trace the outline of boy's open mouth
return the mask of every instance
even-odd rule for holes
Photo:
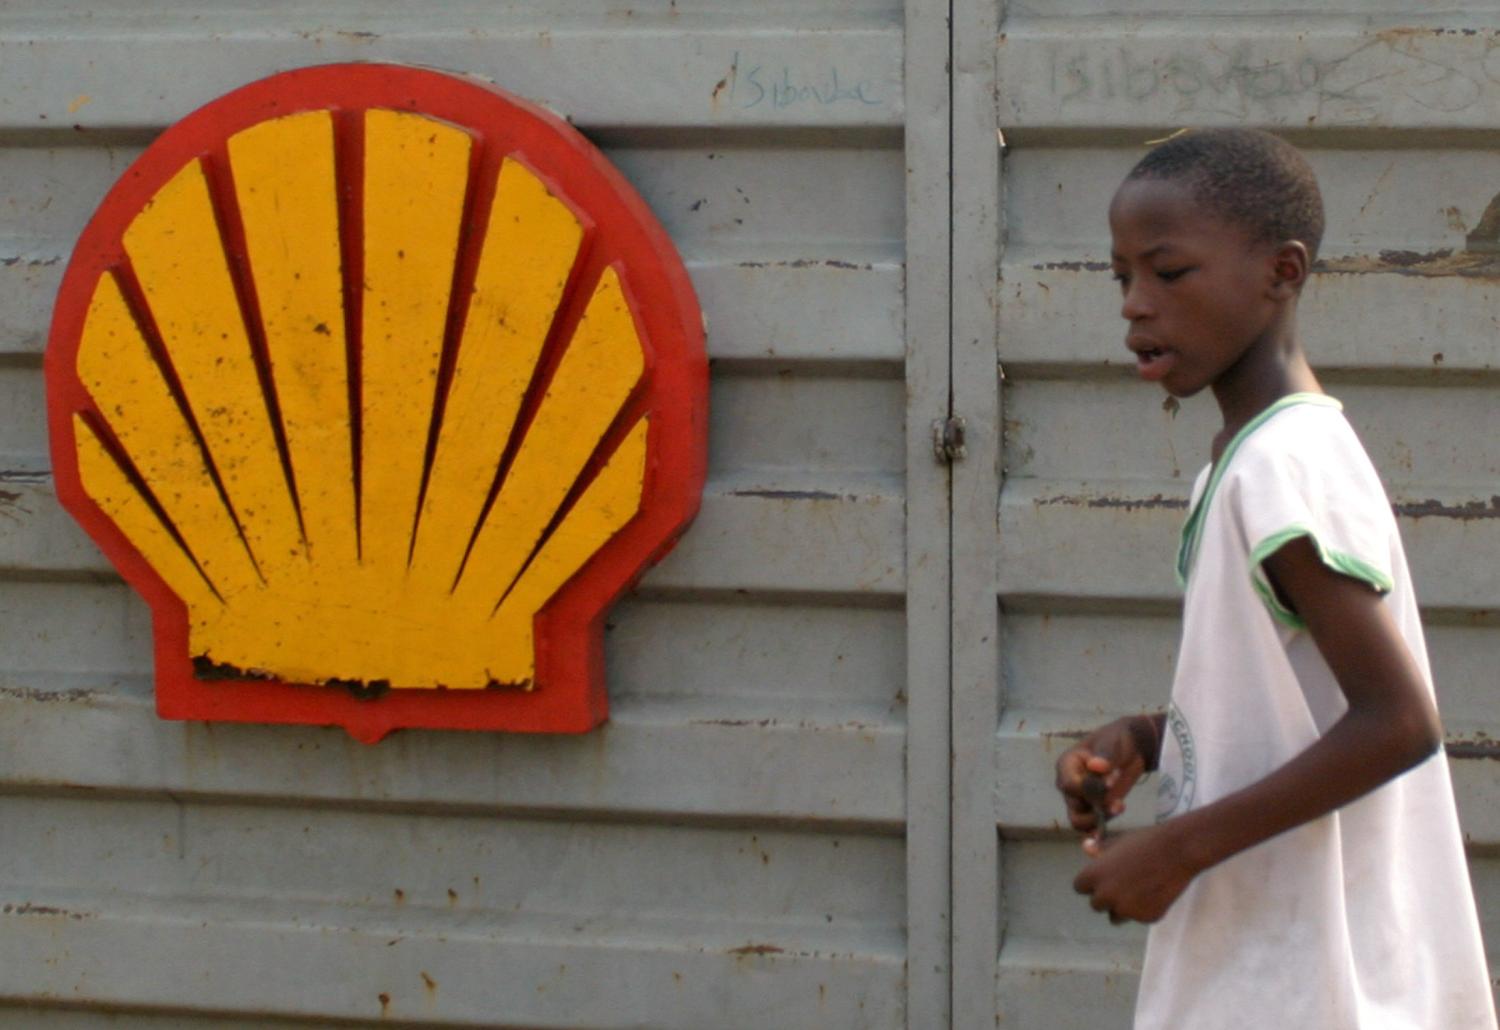
[[[1143,379],[1155,381],[1164,377],[1175,363],[1175,354],[1160,348],[1149,347],[1135,350],[1138,372]]]

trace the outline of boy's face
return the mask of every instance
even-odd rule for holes
[[[1122,315],[1129,324],[1125,345],[1135,353],[1141,378],[1160,383],[1173,396],[1189,397],[1215,382],[1249,350],[1264,341],[1279,309],[1272,292],[1275,282],[1275,246],[1254,240],[1244,228],[1206,212],[1184,185],[1168,180],[1139,179],[1125,182],[1114,196],[1109,213],[1112,238],[1112,267],[1123,291]]]

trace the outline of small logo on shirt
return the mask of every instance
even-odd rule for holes
[[[1183,713],[1174,703],[1169,709],[1167,718],[1168,736],[1160,764],[1162,772],[1158,789],[1157,821],[1162,822],[1189,810],[1192,806],[1197,780],[1196,755],[1191,728]]]

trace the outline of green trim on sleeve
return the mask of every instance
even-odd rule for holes
[[[1291,525],[1268,536],[1253,548],[1250,555],[1250,573],[1253,587],[1274,618],[1278,621],[1294,629],[1306,629],[1304,620],[1280,602],[1264,569],[1264,561],[1291,540],[1305,536],[1311,541],[1322,563],[1335,571],[1365,583],[1381,594],[1389,593],[1394,587],[1394,581],[1388,574],[1374,565],[1356,556],[1327,548],[1311,527],[1299,523]]]
[[[1299,392],[1278,399],[1255,416],[1240,429],[1224,448],[1214,466],[1204,490],[1182,528],[1175,572],[1179,586],[1185,588],[1200,543],[1203,521],[1219,483],[1241,444],[1257,429],[1282,409],[1301,404],[1310,404],[1342,410],[1342,403],[1335,398],[1321,393]]]

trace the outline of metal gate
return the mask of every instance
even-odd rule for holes
[[[1343,400],[1393,495],[1422,603],[1482,919],[1496,956],[1500,774],[1496,707],[1500,590],[1500,413],[1496,239],[1500,169],[1493,131],[1500,126],[1500,7],[1468,5],[1458,17],[1421,4],[1023,1],[955,7],[954,402],[973,426],[998,427],[998,438],[971,432],[977,453],[954,471],[954,1025],[1058,1029],[1129,1026],[1144,931],[1100,920],[1069,889],[1080,859],[1050,788],[1052,761],[1073,735],[1123,713],[1160,708],[1170,683],[1180,598],[1169,565],[1192,478],[1205,461],[1218,414],[1207,396],[1178,405],[1133,377],[1110,275],[1105,209],[1117,183],[1151,141],[1188,125],[1254,125],[1282,132],[1306,153],[1322,181],[1330,230],[1303,305],[1302,334],[1326,388]],[[1008,145],[998,173],[983,137],[998,124]],[[1000,283],[993,324],[981,294],[992,280]],[[997,109],[986,105],[990,61],[997,86]]]
[[[933,460],[930,422],[947,412],[946,8],[881,0],[758,5],[682,0],[613,5],[581,0],[533,4],[71,2],[6,3],[0,14],[0,885],[0,1024],[15,1026],[341,1025],[937,1027],[947,1022],[947,472]],[[578,738],[404,732],[370,748],[331,730],[162,722],[153,713],[146,611],[55,503],[45,456],[41,358],[51,300],[75,237],[104,192],[160,129],[227,90],[282,68],[352,59],[410,62],[481,75],[567,115],[614,160],[664,224],[690,268],[708,323],[712,370],[710,474],[700,517],[680,545],[611,616],[606,645],[612,721]]]
[[[1075,845],[1058,829],[1050,763],[1068,733],[1163,701],[1178,609],[1167,556],[1213,422],[1208,401],[1166,407],[1121,364],[1102,211],[1142,143],[1186,124],[1256,124],[1287,130],[1322,176],[1332,229],[1304,322],[1315,359],[1368,442],[1396,497],[1423,601],[1486,930],[1500,907],[1497,816],[1496,718],[1487,690],[1500,666],[1496,250],[1500,181],[1500,6],[1412,23],[1381,4],[1150,3],[840,0],[755,5],[712,0],[498,2],[201,4],[37,0],[0,9],[0,1025],[24,1027],[355,1025],[560,1027],[1092,1027],[1128,1025],[1142,933],[1101,923],[1069,892]],[[162,722],[153,716],[146,611],[54,502],[45,455],[40,358],[51,300],[74,239],[107,187],[161,128],[213,96],[283,67],[365,58],[476,72],[568,115],[614,159],[664,223],[689,265],[708,323],[712,375],[711,473],[699,521],[610,619],[611,723],[580,739],[404,732],[369,748],[336,731]]]

